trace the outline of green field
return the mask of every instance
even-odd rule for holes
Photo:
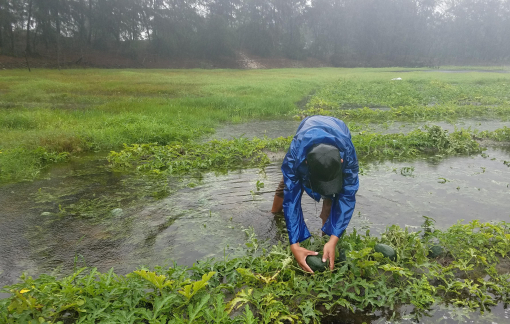
[[[116,150],[127,144],[157,143],[161,145],[188,143],[214,131],[221,123],[236,123],[257,119],[290,118],[295,115],[326,114],[337,116],[347,121],[359,122],[389,120],[440,120],[474,116],[506,120],[510,114],[510,74],[481,72],[459,73],[424,72],[419,69],[408,72],[398,72],[399,68],[387,69],[346,69],[324,68],[320,69],[246,70],[38,70],[31,73],[24,70],[4,70],[0,74],[0,183],[34,179],[51,163],[65,161],[70,154]],[[339,109],[348,107],[392,107],[388,112],[368,109],[351,110]],[[395,77],[402,77],[403,81],[390,81]]]

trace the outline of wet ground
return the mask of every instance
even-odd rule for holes
[[[0,186],[0,227],[0,286],[13,283],[25,269],[31,276],[56,270],[67,274],[76,266],[93,266],[104,272],[113,266],[118,273],[126,273],[140,266],[169,265],[174,261],[179,264],[190,265],[202,258],[209,257],[221,258],[239,253],[238,248],[245,240],[244,229],[252,227],[259,238],[274,242],[284,239],[285,229],[283,217],[270,214],[274,190],[281,178],[280,163],[276,161],[262,173],[256,168],[220,175],[209,173],[198,178],[178,179],[154,179],[114,173],[105,168],[104,157],[90,156],[78,158],[73,162],[53,168],[43,180]],[[371,229],[372,233],[379,233],[392,224],[419,229],[424,215],[436,219],[438,228],[445,228],[461,220],[469,221],[476,219],[487,221],[509,220],[510,182],[510,167],[503,163],[510,160],[510,149],[494,147],[477,156],[443,158],[435,156],[407,162],[395,162],[389,161],[364,165],[364,175],[361,176],[356,208],[349,229]],[[294,132],[298,122],[283,123],[271,121],[258,123],[251,128],[245,125],[225,130],[224,134],[239,136],[236,132],[242,132],[247,137],[258,135],[263,129],[268,137],[287,136]],[[305,195],[303,199],[303,208],[307,225],[312,232],[319,233],[321,206]],[[427,323],[455,323],[463,321],[452,320],[448,310],[435,309],[434,321],[427,319]],[[492,314],[498,319],[491,322],[502,323],[509,313],[499,306]],[[500,122],[477,124],[482,130],[502,127]],[[331,321],[327,323],[361,323],[364,314],[342,322]],[[393,123],[390,127],[383,126],[385,132],[408,127]],[[478,315],[468,314],[471,318],[465,323],[485,322]],[[367,322],[382,323],[381,314],[374,314]],[[221,129],[215,136],[222,137]]]
[[[262,121],[258,121],[247,123],[231,124],[217,129],[215,133],[205,140],[213,139],[231,139],[241,137],[251,138],[256,137],[260,138],[266,136],[269,138],[276,138],[281,136],[286,137],[294,134],[301,121],[289,120],[264,120]]]
[[[354,125],[365,131],[369,131],[381,133],[407,133],[418,128],[424,128],[424,126],[431,126],[436,125],[451,132],[462,129],[466,129],[482,131],[493,131],[500,128],[506,127],[510,127],[510,122],[506,121],[488,120],[461,119],[456,121],[448,122],[443,121],[425,122],[387,122],[380,124]]]

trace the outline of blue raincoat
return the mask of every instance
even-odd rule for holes
[[[338,148],[342,159],[343,185],[341,192],[327,197],[332,199],[331,213],[322,229],[326,234],[340,237],[350,222],[355,206],[355,195],[359,187],[358,173],[359,167],[355,149],[351,140],[350,131],[343,121],[330,116],[312,116],[304,119],[299,126],[281,166],[285,184],[283,209],[289,236],[290,244],[300,242],[311,236],[305,223],[301,206],[301,199],[303,190],[317,202],[321,200],[321,196],[306,185],[310,184],[308,180],[309,175],[308,168],[305,162],[306,156],[310,149],[317,144],[329,144]]]

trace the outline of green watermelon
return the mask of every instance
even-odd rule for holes
[[[315,272],[322,272],[328,269],[329,269],[329,260],[326,260],[326,262],[322,262],[322,255],[310,255],[306,257],[306,262],[311,269]]]
[[[381,253],[386,257],[393,261],[394,261],[397,259],[397,255],[394,249],[391,247],[387,245],[383,244],[376,244],[374,248],[375,251]]]
[[[344,262],[347,260],[345,250],[343,249],[339,249],[338,254],[335,259],[335,263],[339,263]]]
[[[431,247],[430,248],[427,256],[430,258],[436,258],[444,254],[444,251],[442,247],[438,245],[435,245]]]

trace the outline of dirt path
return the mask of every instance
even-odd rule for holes
[[[255,60],[248,57],[246,53],[240,51],[236,53],[238,58],[237,61],[240,67],[246,69],[262,69],[266,68],[266,67]]]
[[[104,52],[91,49],[84,50],[79,53],[69,52],[62,56],[61,60],[58,62],[53,52],[49,51],[27,58],[31,68],[67,69],[72,68],[104,68],[123,69],[127,68],[168,69],[190,69],[197,68],[214,69],[218,68],[237,69],[261,69],[284,68],[308,68],[329,66],[318,59],[294,60],[282,57],[269,57],[271,58],[260,57],[241,51],[236,52],[234,56],[214,59],[182,58],[167,58],[149,53],[141,54],[136,58],[131,58],[112,52]],[[25,57],[0,55],[0,70],[5,69],[27,69],[27,61]]]

